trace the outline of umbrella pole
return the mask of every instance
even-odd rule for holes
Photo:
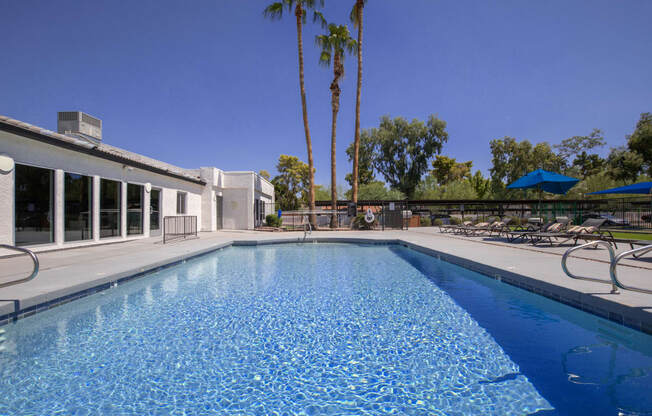
[[[541,218],[542,222],[544,222],[544,217],[542,213],[542,193],[541,186],[539,185],[536,187],[538,188],[539,198],[539,215]]]

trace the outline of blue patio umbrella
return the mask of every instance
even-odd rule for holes
[[[603,194],[648,194],[652,193],[652,182],[642,182],[638,183],[620,187],[612,188],[600,191],[589,193],[586,195]]]
[[[579,179],[574,178],[548,171],[538,169],[523,176],[507,186],[508,189],[529,189],[534,188],[551,193],[558,194],[564,194],[576,184],[579,182]]]
[[[579,182],[579,179],[574,178],[541,169],[538,169],[525,175],[507,186],[508,189],[531,189],[535,188],[539,190],[539,212],[541,209],[541,191],[557,194],[564,194],[576,184]]]

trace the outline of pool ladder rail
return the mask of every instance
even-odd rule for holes
[[[36,254],[32,251],[26,248],[9,245],[4,244],[0,244],[0,248],[5,249],[17,251],[25,253],[29,255],[33,262],[33,269],[31,274],[27,277],[22,279],[10,281],[8,282],[0,283],[0,288],[14,285],[24,283],[30,281],[35,278],[38,274],[40,265]]]
[[[312,226],[310,222],[309,221],[305,224],[304,225],[304,232],[303,241],[305,241],[307,236],[308,235],[312,235]]]
[[[563,255],[561,263],[563,271],[571,278],[579,280],[584,280],[608,284],[612,285],[611,293],[618,294],[620,289],[643,293],[652,294],[652,289],[639,288],[631,286],[627,286],[618,280],[617,269],[618,263],[624,258],[630,255],[637,258],[652,250],[652,244],[627,251],[616,255],[611,244],[605,241],[594,241],[575,247],[568,249]],[[610,266],[609,268],[610,280],[591,277],[579,276],[570,272],[567,265],[567,261],[571,253],[581,249],[592,247],[597,248],[600,244],[608,249],[610,260]]]

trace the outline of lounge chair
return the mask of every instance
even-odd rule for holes
[[[569,234],[573,234],[572,238],[576,244],[578,240],[591,241],[600,240],[605,241],[613,245],[617,250],[617,243],[611,231],[601,229],[602,225],[607,221],[603,218],[596,218],[592,219],[588,219],[577,229],[568,229]]]
[[[464,227],[472,225],[472,221],[465,221],[461,224],[443,224],[439,226],[439,228],[440,232],[445,233],[450,233],[461,227]]]
[[[497,228],[501,228],[505,223],[499,220],[496,220],[490,223],[486,222],[482,222],[471,226],[465,227],[460,229],[460,232],[467,236],[476,236],[480,233],[491,232]]]
[[[506,218],[502,221],[500,221],[493,226],[489,231],[489,236],[490,236],[494,235],[499,236],[507,232],[511,231],[511,229],[509,225],[512,221],[512,218]]]
[[[540,233],[547,232],[549,227],[556,223],[552,221],[545,223],[538,221],[534,221],[528,220],[528,223],[524,225],[516,227],[515,229],[504,232],[505,237],[507,238],[510,243],[521,239],[525,240],[535,234]],[[539,220],[538,218],[535,220]]]
[[[541,242],[547,240],[551,247],[554,245],[553,240],[557,241],[560,239],[564,239],[561,242],[556,242],[557,246],[560,246],[573,239],[573,244],[576,245],[578,240],[581,239],[586,241],[593,240],[603,240],[615,245],[616,244],[612,234],[608,231],[601,231],[600,228],[607,219],[588,219],[581,225],[568,228],[563,226],[561,230],[552,230],[552,232],[538,233],[533,236],[533,244],[536,245]]]

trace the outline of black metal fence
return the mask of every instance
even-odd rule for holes
[[[365,221],[362,228],[383,230],[388,229],[408,229],[410,215],[406,201],[366,204],[362,203],[358,204],[355,215],[350,215],[346,201],[339,201],[337,210],[332,210],[329,204],[319,203],[317,210],[311,212],[307,210],[281,211],[281,217],[282,221],[281,228],[288,231],[304,230],[311,221],[310,217],[315,216],[312,225],[312,229],[331,229],[331,224],[334,220],[336,229],[357,229],[355,222],[357,216],[366,215],[369,209],[374,219],[369,222],[362,219],[357,221]],[[267,203],[263,211],[268,213],[273,212],[277,217],[280,205]]]
[[[189,236],[197,236],[197,216],[165,216],[163,219],[163,242],[164,244],[169,241],[180,238],[186,238]]]
[[[376,200],[358,201],[358,212],[362,213],[370,208],[375,212],[389,211],[392,204],[395,211],[399,210],[404,211],[403,216],[404,227],[420,226],[420,218],[440,219],[445,223],[453,216],[465,219],[487,220],[491,217],[518,217],[524,219],[532,217],[551,219],[560,216],[569,216],[575,224],[580,224],[589,218],[607,218],[606,224],[611,227],[626,229],[652,230],[652,199],[648,196],[639,197],[569,200],[409,200],[386,201]],[[329,201],[318,201],[316,206],[331,206]],[[338,201],[338,208],[347,206],[349,201]]]

